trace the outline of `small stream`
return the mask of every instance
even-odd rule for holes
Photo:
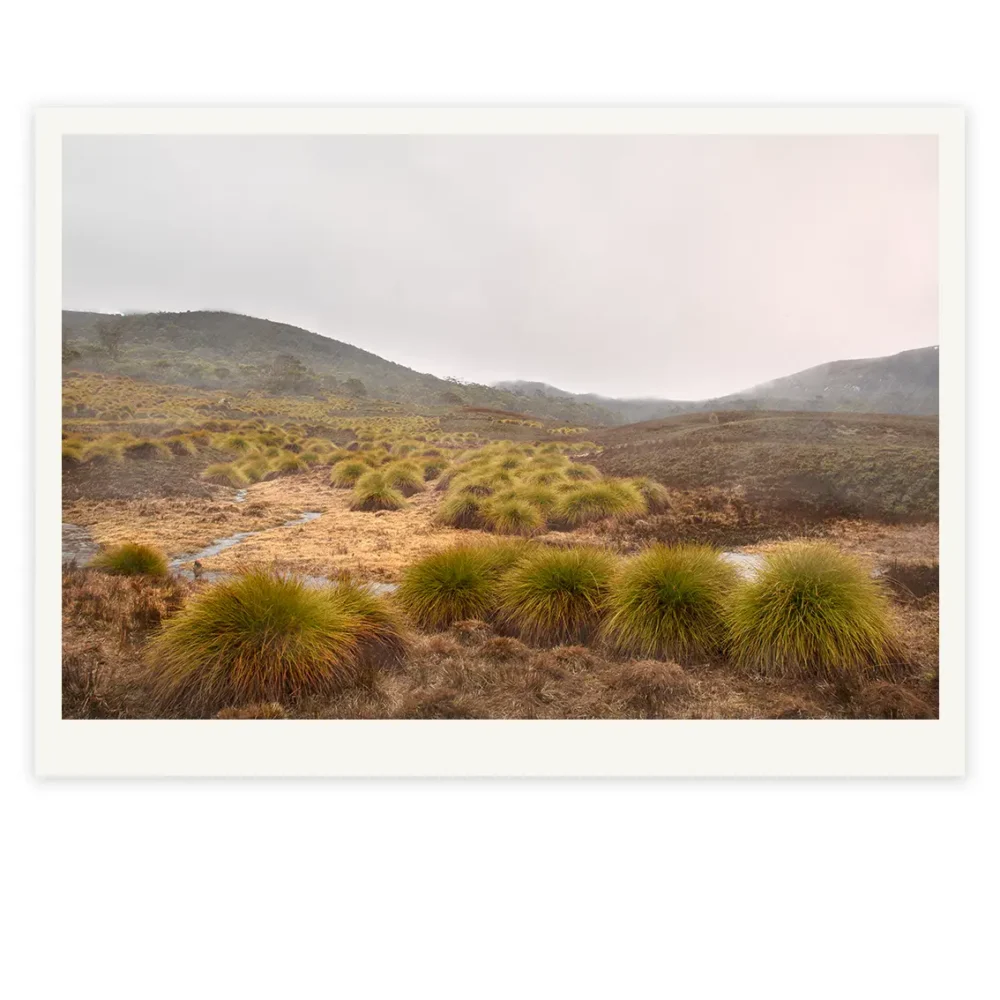
[[[176,576],[190,580],[195,579],[192,565],[184,566],[197,560],[206,559],[241,543],[247,539],[264,531],[297,526],[308,523],[320,517],[322,512],[308,511],[295,518],[275,527],[241,532],[215,540],[209,545],[195,552],[179,555],[168,562],[169,567]],[[87,527],[63,522],[62,527],[62,564],[84,566],[101,550]],[[397,584],[372,581],[365,585],[371,593],[378,595],[391,593],[397,589]],[[299,577],[307,586],[316,587],[330,586],[333,581],[327,577],[304,575]],[[200,578],[210,582],[229,578],[232,574],[221,571],[205,569]],[[236,503],[245,499],[245,491],[239,491],[244,496],[236,495]]]
[[[193,553],[183,554],[169,561],[170,569],[180,570],[182,564],[208,558],[218,554],[265,530],[275,530],[272,528],[238,532],[232,535],[214,541],[204,548]],[[308,511],[295,518],[276,527],[284,528],[298,526],[314,520],[321,516],[321,512]],[[191,570],[181,571],[181,575],[191,576]]]

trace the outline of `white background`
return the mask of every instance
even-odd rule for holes
[[[997,666],[985,634],[996,605],[996,423],[991,389],[998,367],[995,282],[1000,164],[994,42],[984,3],[702,3],[671,9],[668,4],[412,3],[237,5],[177,1],[163,8],[132,3],[35,4],[5,19],[0,78],[4,143],[0,182],[3,318],[7,332],[3,426],[7,429],[5,522],[13,540],[3,575],[7,682],[0,697],[5,845],[0,899],[7,925],[0,983],[14,997],[598,996],[977,997],[995,994],[997,867]],[[30,775],[30,575],[31,107],[59,103],[333,103],[959,103],[969,108],[969,593],[970,625],[968,778],[942,781],[38,782]]]

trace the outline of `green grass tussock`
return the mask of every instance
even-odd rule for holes
[[[634,657],[670,659],[684,662],[716,652],[724,645],[726,601],[739,581],[734,568],[722,561],[712,548],[699,545],[666,546],[655,545],[626,563],[611,585],[601,635],[620,652]]]
[[[335,589],[310,589],[298,580],[282,577],[263,569],[255,569],[202,591],[174,616],[166,620],[148,647],[148,662],[156,700],[164,711],[203,717],[234,706],[275,702],[284,704],[308,694],[330,693],[355,683],[367,668],[362,655],[365,643],[386,628],[386,620],[367,614],[359,595]]]
[[[553,523],[559,527],[572,529],[596,520],[607,518],[642,514],[646,511],[645,503],[640,493],[627,483],[618,481],[604,481],[582,485],[563,492],[552,510]]]
[[[545,525],[545,517],[538,508],[523,500],[512,498],[511,499],[495,500],[487,505],[485,511],[487,526],[497,534],[529,536],[542,530]]]
[[[891,671],[896,652],[887,598],[881,588],[857,560],[826,543],[793,543],[770,552],[757,578],[740,586],[734,593],[726,614],[730,656],[739,668],[769,676],[819,676],[836,682],[848,679],[870,677]]]
[[[459,545],[433,554],[408,567],[394,596],[406,613],[419,627],[434,629],[446,628],[455,622],[468,619],[486,619],[492,615],[498,603],[497,583],[500,575],[509,563],[510,551],[488,546],[473,546]]]
[[[361,477],[371,470],[367,463],[359,459],[348,459],[339,462],[331,468],[331,485],[340,488],[353,488]]]
[[[398,491],[405,497],[410,497],[425,490],[421,469],[412,461],[405,460],[392,463],[386,466],[383,471],[387,485]]]
[[[354,619],[359,644],[357,657],[362,664],[383,668],[395,667],[402,663],[409,648],[409,644],[403,622],[397,610],[384,599],[372,593],[362,586],[348,580],[341,582],[327,592],[330,599],[337,608]]]
[[[123,543],[100,552],[90,563],[90,567],[112,575],[164,577],[168,574],[168,564],[165,554],[155,547],[139,543]]]
[[[630,486],[637,490],[645,503],[647,512],[651,514],[660,514],[671,509],[670,493],[663,485],[648,477],[634,477],[628,481]]]
[[[250,483],[250,479],[240,467],[233,463],[215,463],[207,467],[201,474],[201,479],[220,485],[224,485],[236,488],[241,488],[246,486]]]
[[[435,517],[435,522],[440,525],[454,528],[475,530],[485,528],[487,521],[485,511],[485,504],[482,498],[473,495],[462,493],[447,496],[441,503]]]
[[[614,571],[614,559],[609,555],[597,549],[577,548],[573,549],[542,549],[532,553],[516,564],[502,579],[500,589],[501,603],[499,611],[501,620],[527,641],[552,644],[587,641],[600,622],[603,606]]]
[[[401,493],[390,486],[381,472],[377,471],[370,471],[358,480],[350,504],[350,509],[356,511],[402,510],[407,503]]]

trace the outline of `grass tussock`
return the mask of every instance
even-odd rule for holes
[[[413,461],[397,461],[385,466],[383,472],[385,481],[389,487],[396,490],[405,497],[411,497],[425,490],[422,470]]]
[[[886,596],[860,562],[825,543],[800,543],[783,546],[769,554],[758,577],[737,587],[726,612],[731,660],[742,670],[778,677],[820,676],[836,683],[891,672],[896,649]]]
[[[401,664],[409,648],[406,630],[401,617],[393,606],[364,587],[349,580],[343,580],[328,592],[329,599],[342,612],[354,620],[358,644],[357,656],[360,662],[379,668],[395,668]]]
[[[485,510],[486,505],[481,498],[465,493],[456,493],[445,498],[440,505],[435,518],[435,522],[440,525],[460,529],[476,530],[485,528],[487,521]]]
[[[501,603],[499,612],[501,620],[526,640],[538,644],[549,644],[587,641],[599,624],[603,606],[613,574],[614,561],[610,555],[594,548],[544,549],[532,553],[514,566],[503,578],[500,589]]]
[[[139,543],[123,543],[100,552],[90,563],[90,568],[113,575],[128,576],[165,577],[168,572],[168,563],[165,555],[155,547]]]
[[[553,525],[566,529],[573,529],[594,521],[609,518],[637,515],[645,512],[645,504],[639,491],[627,483],[606,481],[587,484],[562,492],[552,511]]]
[[[370,466],[365,462],[359,459],[346,459],[335,464],[331,470],[331,484],[338,488],[353,488],[361,477],[370,471]]]
[[[370,471],[360,478],[357,483],[350,504],[350,509],[356,511],[390,511],[401,510],[406,506],[406,502],[402,494],[390,486],[381,472],[377,471]]]
[[[514,551],[496,546],[456,546],[437,552],[410,566],[404,573],[395,598],[413,622],[421,628],[442,629],[461,621],[487,619],[495,612],[498,602],[498,578],[516,557]]]
[[[234,463],[215,463],[210,465],[202,472],[201,477],[205,481],[238,489],[249,485],[250,480],[245,471]]]
[[[514,498],[497,500],[486,506],[486,521],[490,529],[498,534],[528,536],[538,533],[545,527],[545,517],[539,509],[527,501]]]
[[[607,641],[621,653],[644,658],[664,658],[685,662],[717,652],[724,645],[726,601],[739,580],[735,569],[722,561],[712,548],[698,545],[671,547],[657,545],[630,560],[616,577],[610,589],[602,632]]]
[[[386,629],[388,620],[372,613],[355,594],[338,589],[310,589],[300,581],[255,568],[232,579],[213,585],[196,595],[182,610],[166,621],[147,649],[155,699],[165,711],[210,716],[225,708],[272,702],[285,704],[308,694],[329,693],[357,682],[367,665],[363,660],[364,645]]]

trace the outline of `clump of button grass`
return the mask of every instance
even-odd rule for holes
[[[342,588],[308,588],[303,582],[261,569],[252,569],[230,580],[215,584],[197,595],[174,616],[166,620],[147,648],[155,699],[163,711],[199,716],[211,715],[226,707],[272,702],[287,703],[305,695],[331,693],[358,681],[372,665],[365,657],[371,643],[377,645],[376,660],[384,649],[392,618],[375,613],[359,594]]]
[[[735,590],[726,613],[729,653],[738,668],[773,677],[819,676],[835,682],[891,673],[897,653],[887,599],[881,588],[856,559],[825,543],[792,543],[769,553],[758,576]]]
[[[96,465],[122,461],[122,442],[106,438],[100,438],[85,444],[80,458],[83,463],[92,463]]]
[[[647,477],[633,477],[627,482],[638,491],[644,500],[648,514],[659,514],[671,509],[670,492],[661,484]]]
[[[405,499],[401,493],[390,486],[382,472],[378,471],[370,471],[358,480],[350,504],[350,509],[356,511],[375,511],[384,510],[391,511],[403,509],[406,505]]]
[[[432,554],[406,568],[394,597],[414,623],[423,628],[440,629],[465,619],[488,619],[495,613],[498,603],[498,583],[503,573],[533,550],[526,544],[489,543],[474,545],[458,545]]]
[[[166,556],[157,548],[139,543],[123,543],[100,552],[88,565],[92,568],[113,575],[134,576],[165,577],[169,571]]]
[[[515,498],[507,499],[496,499],[487,504],[485,511],[486,522],[491,530],[499,534],[510,535],[533,535],[545,527],[545,518],[539,509],[526,501]]]
[[[425,490],[422,472],[415,462],[405,460],[391,463],[384,468],[385,481],[391,487],[397,490],[405,497],[410,497]]]
[[[238,468],[251,484],[261,481],[271,470],[269,462],[263,457],[256,457],[248,460],[239,464]]]
[[[614,570],[614,559],[603,551],[587,548],[542,549],[528,555],[505,574],[500,585],[500,619],[524,639],[537,644],[578,643],[586,642],[598,626]]]
[[[207,467],[201,474],[201,479],[220,485],[224,485],[236,488],[241,488],[249,485],[250,479],[240,467],[233,463],[215,463]]]
[[[552,510],[553,523],[558,527],[572,529],[599,519],[643,514],[646,509],[645,501],[637,490],[626,482],[608,480],[594,483],[587,483],[562,492]]]
[[[724,645],[726,633],[724,617],[727,600],[740,579],[734,568],[720,559],[718,553],[710,547],[699,545],[666,546],[655,545],[628,561],[616,576],[610,588],[601,632],[606,641],[624,654],[642,659],[663,658],[684,662],[716,652]]]
[[[443,471],[447,468],[448,464],[447,460],[440,458],[432,458],[423,463],[423,477],[425,481],[431,481],[439,477]]]
[[[287,475],[298,474],[307,470],[308,466],[299,455],[289,453],[281,456],[273,462],[271,471],[280,475]]]
[[[566,478],[576,481],[594,481],[600,479],[600,472],[593,466],[574,463],[567,464],[563,470]]]
[[[348,459],[337,463],[331,470],[331,485],[340,488],[353,488],[361,477],[370,471],[370,467],[363,461],[359,459]]]
[[[146,438],[127,443],[123,449],[123,453],[127,458],[135,460],[169,460],[173,458],[173,453],[170,448],[161,442]]]
[[[385,600],[364,587],[350,580],[343,580],[328,592],[336,607],[355,618],[359,643],[357,656],[362,663],[380,667],[397,666],[402,662],[409,647],[404,626],[398,611]]]
[[[443,500],[438,508],[435,520],[438,525],[460,529],[468,529],[473,530],[485,528],[487,521],[485,513],[486,503],[482,498],[474,495],[459,492],[448,496]]]

